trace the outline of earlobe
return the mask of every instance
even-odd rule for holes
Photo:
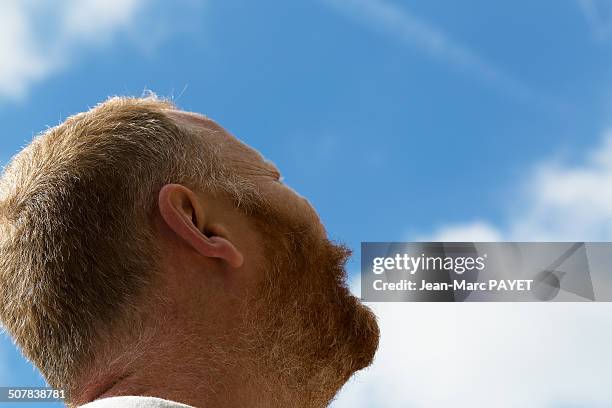
[[[215,253],[214,257],[220,258],[225,260],[231,266],[235,269],[243,265],[244,259],[242,254],[230,241],[225,238],[218,236],[213,236],[211,237],[206,237],[207,243],[208,246],[212,246],[215,248],[214,253]],[[208,252],[212,254],[214,252]]]
[[[161,217],[170,229],[184,242],[203,256],[222,259],[232,267],[237,268],[243,264],[244,258],[240,251],[226,238],[218,235],[206,236],[203,231],[212,230],[206,226],[213,220],[207,220],[205,211],[196,194],[186,187],[179,184],[167,184],[160,189],[158,204]]]

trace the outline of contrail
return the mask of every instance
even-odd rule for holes
[[[325,4],[375,30],[392,36],[404,43],[421,50],[434,59],[452,66],[476,78],[496,90],[530,106],[563,111],[568,111],[568,106],[533,89],[520,80],[508,74],[494,64],[488,61],[466,46],[454,40],[440,29],[417,17],[405,9],[384,0],[321,0]]]

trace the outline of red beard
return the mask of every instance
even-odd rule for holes
[[[255,344],[265,368],[292,394],[299,394],[305,406],[326,406],[333,397],[353,373],[371,364],[378,345],[379,331],[374,314],[349,292],[347,286],[344,266],[352,251],[344,246],[335,244],[315,233],[315,228],[293,223],[276,215],[258,219],[259,229],[265,236],[265,253],[268,265],[256,295],[249,302],[250,325],[257,327]],[[265,220],[276,220],[275,225],[271,225]]]

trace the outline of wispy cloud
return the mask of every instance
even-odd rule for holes
[[[81,51],[105,46],[115,42],[119,38],[133,40],[136,46],[144,51],[149,51],[151,44],[155,44],[161,28],[166,27],[159,21],[150,25],[149,12],[155,0],[61,0],[50,2],[30,0],[5,0],[0,2],[0,84],[0,98],[20,99],[24,97],[32,85],[45,79],[67,67],[79,57]],[[140,34],[146,29],[147,35]]]
[[[612,1],[608,0],[578,0],[579,5],[591,29],[594,36],[599,40],[609,40],[612,36]]]
[[[408,9],[399,6],[385,0],[321,0],[327,5],[341,13],[356,20],[377,31],[385,33],[410,46],[418,48],[431,57],[465,72],[500,92],[521,102],[534,106],[562,110],[568,109],[564,104],[533,89],[522,81],[507,73],[500,67],[483,57],[466,45],[453,39],[440,28],[411,13]]]
[[[82,1],[66,0],[49,3],[33,1],[6,0],[0,3],[0,85],[0,96],[18,98],[24,96],[31,85],[42,80],[67,65],[77,47],[100,44],[128,26],[143,5],[144,0],[86,0]]]

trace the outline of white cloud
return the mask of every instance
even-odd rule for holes
[[[522,81],[507,73],[500,67],[480,55],[469,47],[455,40],[441,29],[415,15],[408,10],[385,0],[321,0],[326,4],[339,12],[348,16],[378,31],[386,33],[410,46],[415,47],[423,51],[433,58],[464,71],[499,91],[520,101],[534,106],[565,110],[567,106],[536,91]]]
[[[371,305],[381,321],[381,344],[374,365],[346,384],[332,408],[386,407],[451,407],[458,408],[489,407],[548,407],[558,405],[588,407],[608,406],[612,399],[612,388],[604,386],[612,376],[612,353],[608,350],[612,340],[612,332],[607,325],[612,311],[611,305],[582,303],[529,304],[523,303],[380,303]]]
[[[607,386],[612,375],[612,330],[609,323],[612,312],[611,303],[374,303],[372,307],[379,318],[381,329],[381,344],[375,363],[370,369],[360,373],[342,391],[332,408],[387,407],[438,407],[451,406],[455,408],[489,407],[603,407],[612,404],[612,389]],[[561,159],[546,160],[533,168],[533,174],[511,204],[522,203],[501,226],[482,221],[451,225],[429,235],[427,239],[447,241],[543,240],[612,240],[612,131],[605,135],[600,146],[573,166]],[[359,294],[359,285],[356,280],[353,290]]]
[[[612,130],[605,133],[600,146],[585,156],[579,165],[567,164],[567,160],[557,158],[544,161],[534,166],[530,174],[526,174],[527,181],[518,191],[511,205],[515,206],[504,223],[505,227],[496,227],[491,223],[480,221],[450,225],[436,231],[430,236],[443,241],[479,240],[536,241],[603,241],[612,240]]]
[[[445,227],[431,236],[424,236],[417,239],[419,241],[432,241],[455,242],[467,241],[474,242],[492,242],[501,240],[502,236],[499,230],[485,221],[479,220],[467,224],[453,225]]]
[[[111,34],[118,29],[124,29],[128,27],[133,20],[139,10],[143,6],[144,0],[117,0],[113,1],[105,0],[90,0],[86,1],[76,0],[72,0],[66,10],[65,14],[61,16],[65,33],[68,36],[85,40],[97,40],[102,36],[106,36]]]
[[[23,94],[28,84],[43,77],[50,69],[49,63],[38,49],[32,36],[32,24],[24,10],[24,6],[19,4],[15,1],[0,2],[0,62],[0,95],[17,96]]]
[[[143,9],[148,0],[61,0],[50,2],[31,0],[5,0],[0,3],[0,97],[19,98],[24,97],[33,84],[44,79],[63,68],[74,56],[77,51],[83,47],[103,44],[112,39],[119,33],[127,31]]]

